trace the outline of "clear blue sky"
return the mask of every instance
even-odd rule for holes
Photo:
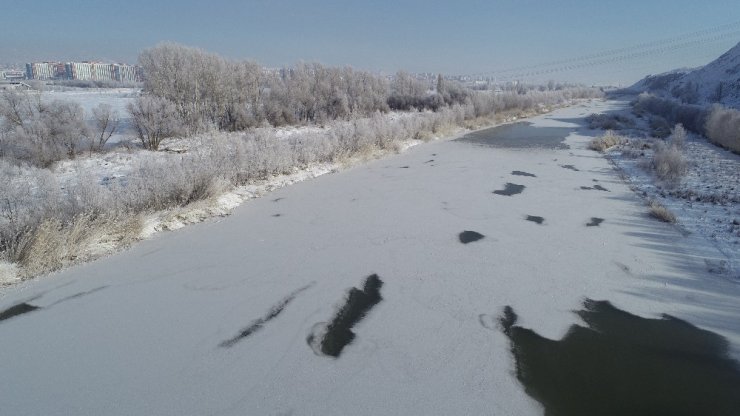
[[[740,21],[740,3],[736,0],[644,0],[600,1],[464,0],[445,2],[410,0],[379,0],[360,2],[333,0],[288,1],[284,0],[241,1],[237,0],[74,0],[12,1],[0,7],[0,62],[20,62],[44,60],[101,60],[135,62],[139,51],[164,40],[200,47],[233,58],[248,58],[267,66],[277,67],[292,64],[300,60],[389,72],[400,69],[458,74],[478,73],[561,60],[678,36]],[[725,30],[722,38],[582,69],[561,71],[538,77],[587,82],[631,82],[645,75],[683,66],[697,66],[709,61],[740,41],[740,24],[736,24],[732,34]]]

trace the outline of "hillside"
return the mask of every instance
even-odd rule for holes
[[[696,69],[679,69],[661,74],[648,76],[634,84],[630,89],[639,92],[649,92],[664,96],[671,96],[687,103],[720,103],[730,107],[740,108],[740,43],[739,43],[715,60],[704,66]]]

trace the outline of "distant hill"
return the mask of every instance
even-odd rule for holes
[[[740,43],[739,43],[715,60],[702,67],[694,69],[679,69],[661,74],[648,76],[630,87],[629,90],[640,92],[649,92],[663,96],[671,96],[687,103],[702,104],[720,103],[730,107],[740,108]]]

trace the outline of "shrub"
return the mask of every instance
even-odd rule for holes
[[[654,152],[652,161],[652,165],[655,170],[658,177],[663,180],[676,181],[686,174],[688,166],[687,162],[681,150],[673,145],[667,145],[661,142],[657,142],[654,148]]]
[[[686,131],[681,123],[675,125],[671,131],[670,140],[671,146],[672,146],[678,149],[683,149],[685,145],[687,135]]]
[[[740,111],[732,109],[725,108],[719,105],[715,105],[712,109],[706,123],[706,135],[713,143],[731,150],[740,154]]]
[[[650,134],[654,137],[663,139],[669,136],[671,132],[670,125],[666,119],[660,116],[654,116],[650,118],[649,126],[651,130]]]
[[[626,116],[618,114],[597,114],[595,113],[590,115],[586,119],[590,129],[619,130],[634,127],[634,121],[630,118]]]

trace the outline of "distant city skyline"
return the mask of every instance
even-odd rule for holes
[[[267,67],[284,67],[303,60],[331,65],[347,65],[376,72],[392,73],[398,70],[463,75],[487,73],[504,79],[508,77],[534,81],[552,79],[557,81],[625,85],[648,75],[680,67],[695,67],[709,62],[740,41],[740,11],[735,0],[687,1],[623,1],[619,2],[565,1],[553,2],[522,0],[491,1],[469,0],[440,5],[419,1],[378,1],[361,4],[327,0],[309,2],[281,1],[215,1],[209,3],[191,0],[150,2],[141,0],[111,3],[83,0],[74,3],[41,0],[31,3],[21,1],[3,9],[0,19],[0,64],[48,61],[91,61],[136,64],[139,51],[166,40],[200,48],[234,59],[251,59]]]

